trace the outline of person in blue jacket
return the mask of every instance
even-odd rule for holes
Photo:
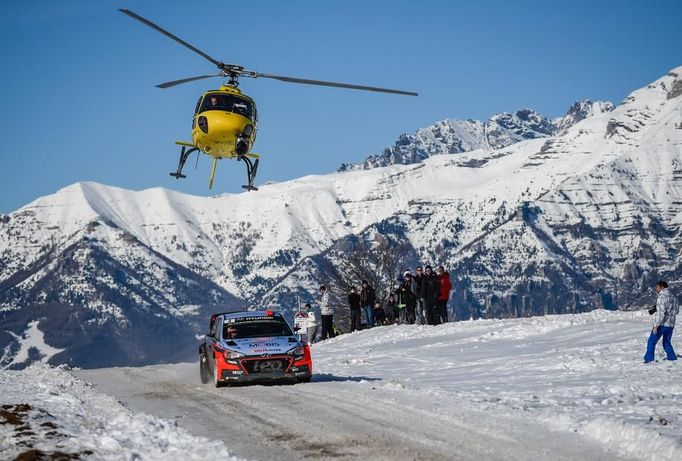
[[[664,281],[660,281],[655,284],[655,289],[658,295],[654,314],[654,320],[653,327],[648,340],[646,352],[644,358],[644,363],[648,363],[654,360],[655,347],[659,340],[663,338],[662,344],[668,360],[677,360],[676,354],[671,343],[671,338],[675,324],[676,316],[679,310],[679,303],[677,299],[668,288],[668,283]]]

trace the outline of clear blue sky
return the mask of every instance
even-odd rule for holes
[[[170,30],[217,59],[262,72],[419,91],[419,98],[290,84],[271,80],[241,79],[241,89],[258,101],[260,124],[255,150],[263,155],[257,182],[276,181],[335,171],[342,162],[357,161],[392,144],[398,136],[446,118],[485,119],[495,113],[529,107],[549,116],[562,115],[573,101],[584,98],[617,101],[682,63],[682,2],[678,1],[341,1],[68,1],[4,0],[0,11],[0,44],[3,66],[0,74],[2,162],[0,182],[0,213],[7,213],[41,196],[78,181],[95,181],[136,190],[160,186],[200,195],[239,191],[245,175],[243,163],[221,161],[213,193],[208,190],[210,159],[203,155],[195,172],[193,157],[187,165],[188,180],[178,181],[167,174],[177,167],[176,140],[189,140],[191,118],[198,95],[221,84],[220,79],[206,80],[164,90],[153,87],[156,83],[215,71],[211,64],[156,32],[116,11],[126,7]]]

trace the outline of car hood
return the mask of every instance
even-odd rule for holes
[[[250,338],[227,340],[223,341],[225,347],[233,351],[240,352],[249,355],[278,354],[282,354],[287,352],[293,348],[300,345],[299,340],[291,341],[289,338],[296,339],[292,337],[267,337],[263,338]]]

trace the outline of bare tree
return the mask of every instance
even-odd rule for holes
[[[340,243],[327,254],[327,265],[324,269],[323,275],[331,291],[331,297],[336,306],[342,308],[337,310],[335,323],[345,330],[349,329],[350,321],[350,315],[347,297],[351,287],[361,290],[361,281],[365,280],[375,289],[377,300],[383,303],[392,291],[395,284],[404,269],[408,267],[408,262],[413,258],[411,245],[404,240],[376,233],[373,237],[367,239],[356,237]]]

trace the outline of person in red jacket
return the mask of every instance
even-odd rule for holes
[[[443,266],[438,266],[437,272],[440,290],[436,304],[436,315],[440,317],[440,323],[448,322],[447,304],[452,288],[452,284],[448,272],[445,271]]]

